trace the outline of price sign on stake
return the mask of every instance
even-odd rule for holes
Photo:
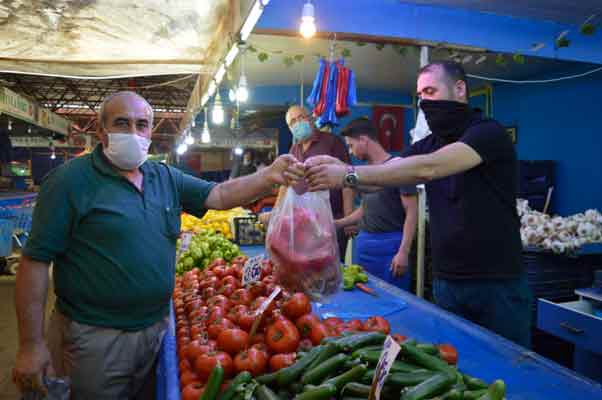
[[[190,245],[193,235],[193,233],[189,232],[183,232],[181,236],[181,242],[180,247],[178,253],[178,257],[177,257],[179,260],[180,255],[186,252],[188,249]]]
[[[256,311],[255,314],[256,318],[254,322],[250,331],[249,336],[252,337],[255,333],[261,321],[263,314],[270,304],[277,296],[282,290],[278,285],[274,290],[267,299],[263,301]]]
[[[376,368],[369,397],[370,400],[379,400],[381,392],[390,369],[402,347],[390,336],[387,337],[384,343],[382,352]]]
[[[242,286],[245,286],[253,282],[259,281],[261,277],[261,264],[264,258],[263,255],[258,255],[247,260],[243,268]]]

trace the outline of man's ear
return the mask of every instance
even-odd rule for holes
[[[108,140],[106,131],[104,128],[102,121],[98,120],[97,124],[96,135],[97,139],[102,143],[104,147],[108,147]]]
[[[457,81],[455,85],[454,86],[454,91],[457,99],[464,99],[468,100],[467,86],[465,81]]]

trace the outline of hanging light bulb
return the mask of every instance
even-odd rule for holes
[[[55,148],[53,143],[51,142],[50,141],[49,145],[51,152],[50,159],[54,160],[55,158],[56,160]]]
[[[193,117],[191,121],[191,126],[192,128],[196,127],[196,120],[195,122],[196,116],[193,116]]]
[[[190,131],[186,136],[184,142],[186,145],[190,146],[190,145],[194,144],[194,139],[191,134]]]
[[[236,100],[240,102],[245,102],[248,100],[249,94],[246,76],[243,73],[240,78],[239,83],[236,94]]]
[[[236,92],[234,88],[231,88],[229,91],[229,98],[230,102],[232,102],[236,101]]]
[[[201,137],[201,142],[206,144],[210,143],[211,139],[208,123],[207,113],[207,109],[206,106],[204,110],[205,116],[205,118],[202,132]]]
[[[54,151],[55,150],[53,150],[50,157],[52,160],[56,159],[56,155]]]
[[[225,116],[224,113],[224,108],[223,108],[220,95],[218,91],[215,97],[214,102],[212,113],[212,119],[214,124],[221,125],[224,121]]]
[[[31,131],[31,126],[28,126],[27,133],[30,134],[31,134],[32,130]]]
[[[311,0],[307,0],[303,7],[302,11],[302,15],[300,27],[300,32],[303,37],[307,39],[312,37],[316,34],[315,15],[315,10]]]
[[[185,153],[188,149],[188,147],[185,143],[181,143],[177,148],[177,154],[181,155]]]
[[[12,129],[12,121],[10,118],[8,121],[8,130],[11,131]]]
[[[241,146],[239,145],[237,145],[234,149],[234,154],[238,156],[241,156],[243,154],[243,150]]]

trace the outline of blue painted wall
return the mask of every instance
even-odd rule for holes
[[[256,86],[252,88],[249,103],[243,107],[250,108],[261,106],[287,106],[299,103],[301,95],[299,86]],[[357,91],[358,102],[363,103],[386,104],[398,105],[399,104],[412,104],[412,99],[409,94],[398,91],[394,91],[367,89],[358,88]],[[273,127],[280,129],[279,148],[279,152],[283,153],[287,152],[291,144],[291,135],[287,127],[283,117],[282,123],[275,123]],[[363,116],[372,117],[372,107],[369,105],[354,106],[349,115],[340,120],[340,127],[344,126],[353,119]],[[405,121],[404,126],[406,140],[409,136],[408,132],[413,126],[414,116],[412,110],[407,109],[405,115]],[[303,96],[307,97],[311,90],[311,86],[305,86]],[[336,134],[339,129],[335,129]]]
[[[520,159],[531,160],[557,160],[556,175],[556,186],[553,199],[555,212],[561,215],[566,215],[581,212],[588,208],[602,209],[602,103],[596,95],[602,91],[602,71],[591,76],[557,83],[530,85],[505,84],[493,87],[493,117],[505,125],[518,127],[517,151]]]

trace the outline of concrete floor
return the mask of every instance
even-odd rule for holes
[[[0,400],[17,400],[20,398],[19,393],[16,387],[12,382],[11,375],[12,368],[14,364],[18,343],[18,331],[14,305],[15,277],[2,275],[0,278]],[[55,299],[50,295],[47,304],[46,316],[49,317]],[[48,291],[52,294],[52,288]]]

